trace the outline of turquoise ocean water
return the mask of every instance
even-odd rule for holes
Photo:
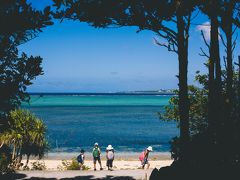
[[[151,145],[156,152],[165,152],[169,150],[169,140],[173,137],[178,135],[179,131],[176,127],[176,122],[166,122],[160,121],[157,112],[160,112],[164,110],[163,106],[167,105],[170,95],[97,95],[89,94],[85,95],[79,94],[52,94],[44,95],[36,94],[31,96],[30,105],[24,104],[23,107],[31,110],[46,123],[48,130],[47,134],[51,147],[51,151],[74,152],[79,151],[80,148],[84,148],[87,151],[91,151],[93,144],[97,141],[102,147],[106,147],[109,143],[115,147],[116,151],[123,152],[138,152],[150,145]]]

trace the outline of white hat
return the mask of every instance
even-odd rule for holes
[[[107,145],[109,146],[105,149],[108,150],[113,150],[113,149],[112,145]]]
[[[149,151],[153,151],[152,147],[150,146],[146,149]]]
[[[98,145],[97,141],[94,145],[94,146],[98,146]]]

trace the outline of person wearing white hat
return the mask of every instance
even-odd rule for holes
[[[92,150],[93,157],[94,171],[96,171],[96,162],[98,161],[100,166],[100,170],[103,170],[100,157],[101,153],[101,151],[97,142],[94,144],[93,152]]]
[[[114,155],[114,147],[113,149],[112,145],[108,145],[108,147],[106,149],[106,158],[107,160],[106,165],[108,168],[108,170],[112,171],[113,169],[112,170],[113,165]]]
[[[150,165],[149,161],[148,160],[149,152],[152,152],[153,150],[153,149],[150,145],[149,147],[145,149],[142,153],[141,163],[142,165],[142,169],[144,169],[146,164],[147,164],[147,169],[149,169]]]

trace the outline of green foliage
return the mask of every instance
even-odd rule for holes
[[[12,159],[14,167],[18,162],[18,165],[21,161],[23,155],[27,155],[28,159],[30,155],[37,156],[40,158],[42,158],[44,154],[48,149],[48,145],[47,141],[45,137],[46,131],[46,127],[43,122],[43,121],[38,118],[28,110],[23,110],[19,109],[17,110],[11,111],[9,117],[9,129],[0,134],[1,143],[2,142],[12,148]]]
[[[204,142],[203,138],[207,138],[205,134],[208,127],[208,75],[201,75],[198,71],[195,78],[198,83],[202,86],[202,88],[198,88],[194,86],[188,86],[189,94],[190,110],[189,112],[190,130],[191,140],[190,142],[194,147],[191,148],[197,147],[196,142],[201,143],[204,147]],[[235,137],[237,140],[240,136],[237,129],[239,128],[239,110],[240,104],[239,89],[238,84],[239,86],[238,73],[234,71],[233,78],[234,100],[231,115],[232,120],[235,124],[233,130],[235,129]],[[165,112],[158,113],[160,119],[164,121],[175,121],[179,123],[179,114],[178,103],[179,99],[178,96],[172,96],[169,101],[169,105],[165,106]],[[179,137],[175,137],[170,141],[171,149],[171,154],[173,159],[178,160],[180,153],[180,147],[181,145]],[[223,95],[225,99],[224,106],[227,106],[228,102],[226,95],[226,79],[222,80],[223,90]],[[222,71],[223,77],[226,75],[226,71]],[[178,90],[175,90],[176,95],[178,92]],[[198,147],[202,150],[203,152],[202,147]],[[228,132],[231,133],[233,132]]]
[[[61,170],[80,170],[80,166],[78,162],[75,158],[71,158],[73,159],[71,161],[63,160],[62,161],[62,166],[59,166],[58,169]],[[88,170],[91,168],[86,165],[82,165],[81,168],[81,170]]]
[[[82,165],[81,169],[82,167],[82,170],[87,170],[92,169],[90,167],[86,165]]]
[[[203,88],[201,89],[194,86],[190,86],[188,87],[189,91],[189,101],[190,105],[189,116],[190,135],[192,136],[201,132],[205,131],[207,127],[207,92],[208,91]],[[176,121],[179,123],[179,107],[178,109],[179,98],[178,96],[174,96],[170,98],[168,106],[165,106],[165,112],[161,113],[159,113],[160,120],[171,121],[173,120]],[[178,94],[178,90],[173,91],[177,94]],[[205,78],[203,77],[201,76],[201,78]]]
[[[195,79],[202,87],[203,88],[199,88],[195,86],[190,86],[188,87],[189,95],[188,94],[190,108],[189,109],[189,128],[191,140],[192,141],[195,135],[204,134],[202,133],[206,132],[208,125],[207,116],[208,118],[208,98],[207,93],[208,95],[207,84],[207,75],[200,75],[198,71],[195,78]],[[165,110],[163,113],[159,113],[159,116],[161,120],[166,121],[173,121],[173,120],[178,122],[178,128],[179,126],[179,97],[177,96],[172,96],[169,101],[169,105],[165,106]],[[170,148],[171,156],[174,160],[178,160],[180,156],[181,152],[181,147],[180,138],[178,137],[174,137],[170,142]],[[178,94],[178,90],[173,91],[177,94]]]
[[[62,164],[64,168],[64,169],[69,170],[79,170],[80,168],[79,164],[75,158],[74,157],[71,161],[63,160],[62,159]]]
[[[32,170],[46,170],[47,168],[44,162],[36,161],[31,163],[32,165],[31,171]]]

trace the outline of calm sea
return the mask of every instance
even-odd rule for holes
[[[23,107],[31,110],[46,123],[48,130],[47,134],[51,147],[51,151],[71,152],[75,152],[82,148],[90,152],[94,143],[98,142],[101,147],[105,147],[109,144],[112,144],[118,152],[138,152],[150,145],[152,146],[155,152],[165,152],[169,150],[169,142],[171,138],[178,135],[179,131],[176,127],[176,122],[164,122],[159,119],[157,112],[162,112],[170,97],[170,95],[90,95],[92,94],[84,95],[66,95],[57,94],[53,95],[35,95],[31,95],[30,105],[23,105]]]

